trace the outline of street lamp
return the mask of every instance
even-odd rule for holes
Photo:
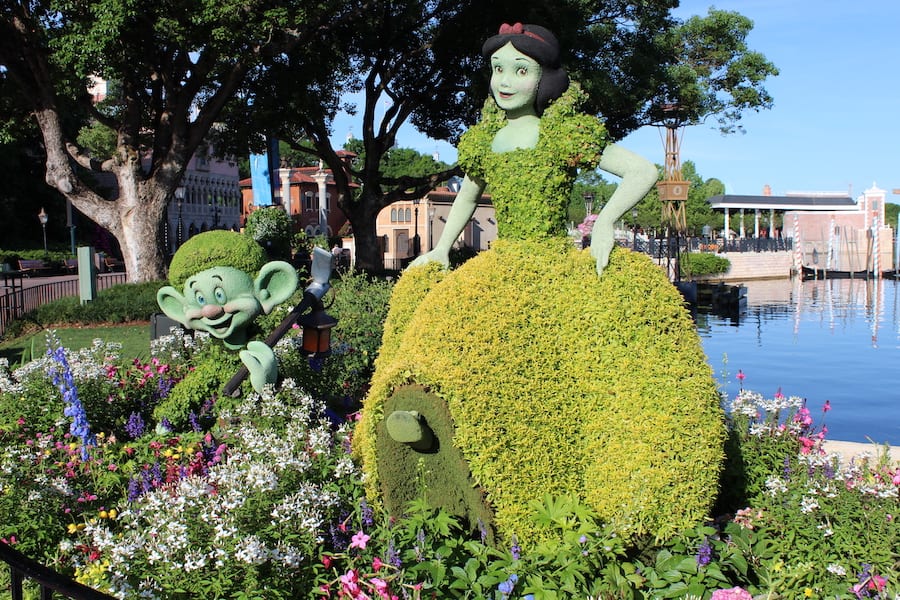
[[[433,250],[433,222],[436,214],[436,210],[434,206],[430,206],[428,210],[429,222],[429,250]]]
[[[592,192],[586,192],[582,194],[584,200],[586,217],[591,215],[593,210],[593,206],[594,196]]]
[[[638,211],[637,206],[633,207],[631,212],[633,220],[633,250],[637,251],[638,246],[637,235],[637,223]]]
[[[42,207],[38,215],[39,220],[42,226],[43,233],[43,237],[44,249],[46,253],[48,249],[46,230],[46,226],[48,221],[48,215]]]
[[[183,244],[183,210],[184,188],[179,186],[175,191],[175,197],[177,201],[178,211],[178,219],[176,231],[176,250]]]
[[[413,249],[413,254],[418,257],[421,251],[419,234],[418,233],[418,219],[419,207],[420,199],[417,198],[413,200],[414,208],[414,226]]]

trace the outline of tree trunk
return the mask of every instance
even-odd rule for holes
[[[369,198],[361,197],[355,202],[343,208],[353,228],[354,241],[356,254],[355,263],[357,269],[374,274],[380,273],[384,271],[383,255],[376,231],[377,214],[382,209],[382,203],[376,198]]]
[[[129,157],[109,166],[105,169],[114,174],[117,180],[118,196],[112,200],[103,198],[81,180],[73,169],[72,157],[68,151],[57,113],[53,109],[34,113],[42,133],[47,153],[46,172],[47,183],[58,190],[84,215],[111,233],[119,242],[129,282],[164,280],[166,269],[165,259],[158,242],[161,222],[168,195],[165,186],[154,178],[144,179],[139,157],[126,151],[119,152]],[[100,166],[76,158],[83,166],[99,171]]]

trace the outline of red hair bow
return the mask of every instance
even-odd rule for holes
[[[499,34],[524,34],[524,29],[523,24],[518,22],[512,25],[505,23],[502,24],[499,29]]]

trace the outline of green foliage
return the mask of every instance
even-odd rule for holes
[[[304,389],[333,406],[344,411],[359,404],[367,388],[381,341],[385,317],[392,288],[391,282],[356,271],[349,271],[332,280],[333,302],[326,310],[339,321],[332,331],[332,354],[323,360],[310,364],[305,355],[290,346],[276,348],[280,363],[280,371],[283,376],[292,378]],[[293,302],[286,303],[264,319],[257,320],[262,331],[266,334],[277,326],[292,306],[300,301],[302,292],[298,292]]]
[[[685,253],[680,255],[680,263],[681,275],[684,277],[694,277],[712,275],[717,275],[725,273],[730,269],[731,265],[730,261],[726,258],[710,253],[695,253]]]
[[[266,261],[266,251],[250,237],[235,232],[223,230],[211,230],[192,237],[184,243],[174,255],[169,268],[169,283],[179,291],[187,278],[194,274],[215,266],[226,266],[235,268],[249,274],[254,278]]]
[[[241,364],[237,353],[227,349],[220,343],[212,343],[201,353],[193,358],[193,368],[167,396],[155,406],[152,413],[153,419],[157,422],[167,421],[176,430],[185,430],[190,428],[190,415],[208,418],[212,412],[211,407],[214,402],[227,405],[230,400],[221,393],[226,382],[237,372]],[[221,410],[223,406],[217,406],[217,410]]]
[[[610,269],[598,281],[590,253],[540,243],[499,241],[436,284],[431,271],[408,270],[395,288],[380,357],[355,442],[365,468],[372,497],[379,497],[382,489],[403,484],[383,478],[378,451],[379,424],[387,414],[385,405],[393,390],[406,383],[422,385],[446,402],[455,424],[454,442],[465,458],[474,477],[489,500],[500,537],[508,540],[512,532],[531,544],[545,535],[528,520],[521,499],[553,494],[577,496],[626,537],[649,535],[663,538],[706,517],[716,489],[725,433],[715,384],[691,322],[675,289],[647,257],[619,249],[612,254]],[[405,284],[410,276],[419,286]],[[538,460],[533,449],[542,449]]]
[[[247,217],[244,234],[264,248],[270,260],[290,260],[291,256],[292,235],[291,222],[290,218],[283,208],[276,206],[258,208]]]
[[[11,338],[63,323],[84,325],[106,323],[123,323],[149,320],[152,314],[160,312],[156,299],[156,293],[162,282],[147,282],[136,284],[121,284],[99,291],[93,301],[82,304],[78,297],[65,297],[42,305],[10,323],[4,332],[4,337]]]
[[[748,48],[746,39],[754,24],[750,19],[736,12],[710,8],[706,17],[694,16],[672,30],[668,35],[677,58],[666,67],[666,77],[658,89],[658,96],[649,114],[655,123],[671,122],[673,118],[680,124],[698,125],[711,116],[715,117],[723,134],[741,130],[739,123],[743,111],[771,108],[773,100],[762,84],[767,78],[778,75],[778,69],[761,54]],[[670,109],[673,104],[677,107],[675,113]]]

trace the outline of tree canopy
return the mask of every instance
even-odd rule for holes
[[[541,0],[447,0],[350,2],[346,0],[226,0],[218,2],[103,0],[87,3],[62,0],[31,0],[0,5],[0,101],[34,116],[41,130],[47,182],[119,241],[130,277],[136,281],[163,277],[165,258],[157,242],[165,209],[191,158],[217,124],[214,148],[237,156],[262,149],[265,136],[277,137],[299,153],[312,154],[326,162],[335,177],[340,207],[350,220],[356,237],[357,265],[373,271],[381,268],[374,223],[379,211],[395,201],[419,197],[459,170],[439,164],[412,173],[386,170],[400,127],[408,123],[431,138],[453,141],[476,119],[487,92],[488,75],[480,56],[481,43],[504,21],[542,23],[558,34],[569,71],[591,95],[591,110],[603,118],[614,138],[659,119],[658,107],[677,103],[683,123],[691,124],[715,114],[734,124],[742,111],[772,105],[760,82],[777,71],[759,54],[748,50],[744,40],[753,23],[737,14],[718,11],[677,24],[670,13],[677,0],[562,0],[551,5]],[[332,122],[341,108],[356,113],[361,122],[361,157],[353,164],[342,161],[331,139]],[[105,103],[93,104],[86,88],[94,76],[116,84]],[[82,115],[114,135],[81,133]],[[101,189],[90,173],[110,173],[115,185]]]

